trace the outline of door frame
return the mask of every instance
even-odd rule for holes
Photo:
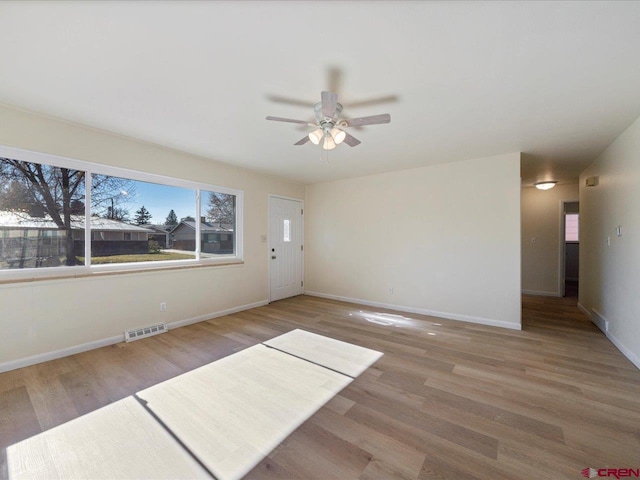
[[[566,203],[572,203],[561,199],[560,204],[560,214],[559,247],[559,258],[558,281],[558,297],[565,297],[565,265],[566,257],[565,246],[566,242],[565,235],[566,231],[565,206]]]
[[[268,278],[268,299],[269,303],[272,301],[271,296],[272,289],[271,288],[271,244],[272,240],[271,235],[271,211],[272,199],[275,198],[293,201],[300,202],[302,211],[304,212],[304,200],[299,198],[285,196],[277,194],[268,194],[267,215],[267,239],[268,237],[267,246],[267,260],[268,268],[267,272]],[[304,285],[305,271],[305,257],[306,251],[304,250],[305,240],[305,232],[304,213],[301,216],[301,243],[303,246],[301,261],[301,275],[303,280],[302,293],[304,295],[306,286]]]
[[[566,293],[565,285],[567,280],[565,279],[566,271],[565,273],[566,253],[566,204],[577,203],[579,204],[579,199],[577,200],[561,200],[559,208],[560,209],[559,236],[559,255],[558,278],[558,297],[564,297]]]

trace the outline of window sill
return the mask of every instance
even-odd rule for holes
[[[66,273],[54,272],[43,272],[39,271],[38,275],[28,276],[16,276],[12,278],[0,278],[0,286],[10,284],[18,284],[34,282],[71,279],[92,278],[116,275],[148,273],[181,270],[205,268],[212,268],[228,266],[236,266],[244,265],[244,260],[233,258],[213,262],[197,263],[192,263],[185,265],[165,265],[138,267],[132,264],[107,265],[96,268],[96,266],[87,268],[80,266],[78,271],[75,267],[68,267],[75,271]]]

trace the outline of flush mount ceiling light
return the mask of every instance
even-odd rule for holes
[[[314,115],[317,123],[300,120],[268,116],[267,120],[302,124],[316,128],[314,130],[293,145],[302,145],[310,141],[315,145],[320,145],[323,150],[331,150],[343,142],[353,148],[362,142],[343,130],[345,128],[379,124],[390,123],[390,114],[385,114],[349,119],[339,119],[343,108],[341,104],[337,102],[337,94],[324,91],[321,94],[321,101],[314,106]]]
[[[543,190],[548,190],[554,187],[557,183],[557,181],[546,181],[542,182],[538,182],[533,185],[538,189]]]

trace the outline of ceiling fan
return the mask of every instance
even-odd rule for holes
[[[343,142],[352,147],[359,145],[360,141],[345,131],[344,128],[378,124],[390,123],[390,114],[385,114],[349,119],[340,119],[343,107],[337,100],[338,95],[324,90],[321,94],[321,102],[314,105],[314,111],[316,123],[300,120],[269,116],[265,117],[267,120],[302,124],[317,128],[293,145],[303,145],[310,141],[316,145],[321,145],[322,150],[332,150],[339,144]]]

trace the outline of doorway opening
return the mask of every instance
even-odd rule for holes
[[[562,257],[560,266],[561,270],[561,288],[563,297],[577,297],[579,285],[579,202],[563,202],[562,207],[561,224],[561,239],[562,243],[561,247]]]

